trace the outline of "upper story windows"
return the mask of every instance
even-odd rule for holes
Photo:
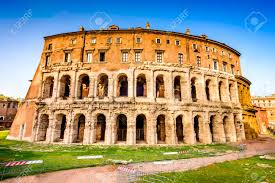
[[[163,51],[157,51],[156,54],[156,60],[158,63],[162,63],[163,61]]]
[[[141,43],[141,38],[140,37],[136,37],[136,43]]]
[[[107,44],[111,44],[112,42],[112,38],[110,37],[108,38],[107,39]]]
[[[223,62],[222,66],[223,72],[226,72],[227,70],[227,63],[225,62]]]
[[[120,38],[116,38],[116,43],[118,44],[122,43],[122,38],[118,37]]]
[[[141,51],[135,51],[135,62],[141,62]]]
[[[123,63],[127,63],[128,61],[128,57],[129,53],[126,51],[122,51],[122,61]]]
[[[199,56],[197,56],[197,67],[201,67],[201,57]]]
[[[179,64],[183,64],[183,55],[184,54],[180,53],[178,55],[178,62]]]
[[[216,48],[212,48],[212,50],[215,54],[217,51],[217,49]]]
[[[235,70],[234,72],[235,68],[234,65],[231,65],[231,74],[235,74]]]
[[[96,44],[96,38],[94,36],[91,40],[91,44]]]
[[[161,44],[161,39],[160,38],[156,38],[155,42],[158,44]]]
[[[47,49],[50,50],[52,50],[52,44],[49,44]]]
[[[206,52],[209,52],[210,50],[208,46],[205,47]]]
[[[48,66],[50,62],[50,55],[46,55],[45,62],[45,66]]]
[[[223,55],[224,57],[225,53],[222,49],[221,54],[222,57]]]
[[[198,50],[198,45],[196,44],[192,44],[192,47],[194,51]]]
[[[92,61],[93,57],[92,52],[87,52],[87,61],[88,63],[92,63]]]
[[[180,41],[179,40],[175,40],[175,44],[176,46],[180,46]]]
[[[99,56],[99,61],[101,62],[105,62],[106,61],[105,58],[106,52],[104,51],[100,51]]]
[[[213,60],[213,68],[214,70],[218,70],[218,61],[217,60]]]
[[[4,121],[4,116],[0,116],[0,121]]]
[[[64,62],[71,62],[71,53],[69,52],[65,52]]]
[[[75,45],[77,41],[76,38],[71,39],[71,42],[69,42],[73,45]]]

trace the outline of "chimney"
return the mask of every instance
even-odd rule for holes
[[[82,32],[84,31],[84,27],[82,25],[80,28],[81,33]]]
[[[148,21],[146,24],[146,29],[150,29],[150,25]]]
[[[191,29],[187,28],[185,34],[191,35],[190,34],[190,30]]]

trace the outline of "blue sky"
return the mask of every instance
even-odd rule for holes
[[[148,21],[153,29],[171,30],[171,25],[180,15],[186,9],[189,15],[184,18],[181,18],[182,22],[177,22],[174,31],[184,32],[187,28],[191,28],[191,33],[196,35],[207,34],[209,38],[228,44],[242,53],[241,60],[243,75],[249,79],[252,83],[251,90],[252,95],[269,95],[275,92],[275,62],[274,58],[275,46],[275,3],[271,0],[259,0],[241,1],[234,0],[226,1],[216,0],[206,1],[198,0],[194,1],[190,0],[150,1],[111,1],[85,0],[72,1],[50,0],[22,1],[2,0],[0,6],[0,38],[1,42],[0,51],[0,93],[15,97],[24,97],[28,89],[29,85],[40,59],[43,43],[43,37],[49,35],[66,32],[77,31],[82,24],[86,29],[97,28],[92,17],[98,12],[104,12],[110,19],[110,24],[116,24],[123,28],[143,26]],[[244,25],[246,20],[249,26]]]

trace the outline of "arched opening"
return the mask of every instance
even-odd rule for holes
[[[199,133],[200,133],[199,124],[200,118],[198,115],[194,117],[194,126],[195,138],[196,142],[200,142]]]
[[[89,93],[90,80],[88,75],[84,74],[85,75],[81,75],[79,78],[79,85],[78,94],[79,92],[78,97],[80,99],[82,99],[88,97]]]
[[[145,97],[147,96],[147,92],[146,79],[145,75],[142,74],[137,77],[137,81],[136,86],[137,84],[136,89],[136,96],[138,97],[142,96],[140,97]]]
[[[210,118],[209,126],[210,136],[212,142],[215,142],[214,135],[214,126],[215,116],[212,115]]]
[[[210,79],[206,80],[205,87],[206,97],[209,102],[210,100],[210,80],[208,80]]]
[[[37,141],[45,141],[46,139],[47,131],[49,124],[49,116],[46,114],[42,114],[40,117],[40,119],[38,127]]]
[[[83,142],[84,137],[85,123],[85,116],[82,114],[79,115],[78,114],[75,120],[76,124],[74,124],[74,132],[76,129],[76,133],[74,133],[73,142],[77,142],[79,143]]]
[[[141,114],[142,115],[138,115],[136,119],[136,141],[145,141],[146,137],[146,119],[145,115]]]
[[[166,135],[165,122],[165,116],[163,115],[159,115],[157,118],[157,143],[165,143],[166,139]]]
[[[126,75],[121,75],[118,80],[118,92],[119,92],[118,96],[128,96],[128,80]]]
[[[120,114],[119,116],[118,114],[117,121],[117,141],[126,141],[127,137],[127,118],[124,114]]]
[[[223,123],[224,131],[226,142],[229,142],[230,140],[230,128],[229,119],[226,115],[223,119]]]
[[[61,118],[60,135],[59,137],[62,141],[64,138],[64,136],[66,128],[66,122],[67,124],[66,120],[66,116],[64,115],[62,115]]]
[[[60,97],[62,97],[64,99],[68,98],[70,96],[70,92],[71,80],[70,76],[66,75],[62,77],[60,81]]]
[[[101,114],[100,113],[97,117],[96,130],[96,141],[104,141],[105,137],[106,122],[106,118],[105,115]]]
[[[197,101],[196,84],[196,78],[192,78],[191,81],[191,93],[192,101],[195,102]]]
[[[160,98],[164,98],[165,94],[165,89],[163,75],[159,75],[158,77],[157,75],[156,82],[156,97]]]
[[[174,95],[175,99],[181,100],[181,80],[180,76],[176,76],[174,80]]]
[[[182,115],[181,115],[177,117],[176,120],[176,131],[178,142],[178,143],[182,143],[181,142],[183,143],[184,138],[183,129],[183,120]]]
[[[49,77],[44,81],[44,85],[43,96],[45,98],[51,98],[53,94],[54,80],[54,78],[53,77]]]
[[[108,96],[108,76],[105,74],[104,74],[99,77],[99,81],[97,87],[97,95],[99,98],[103,98]]]

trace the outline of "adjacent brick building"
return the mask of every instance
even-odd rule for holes
[[[11,126],[17,111],[19,101],[9,98],[5,97],[2,98],[0,98],[0,128],[7,129],[5,128],[10,128]]]
[[[46,37],[40,63],[37,69],[23,104],[16,116],[15,122],[12,126],[8,139],[19,139],[31,141],[45,141],[49,143],[60,142],[66,143],[103,144],[181,144],[237,142],[245,139],[245,133],[243,119],[243,109],[239,97],[244,97],[238,93],[239,78],[245,80],[241,73],[240,62],[240,53],[227,45],[210,39],[205,35],[197,36],[191,35],[189,30],[183,33],[154,30],[147,24],[146,29],[141,28],[121,29],[117,26],[111,26],[106,30],[97,30],[85,31],[83,27],[77,32],[65,33]],[[249,93],[249,88],[245,91]]]

